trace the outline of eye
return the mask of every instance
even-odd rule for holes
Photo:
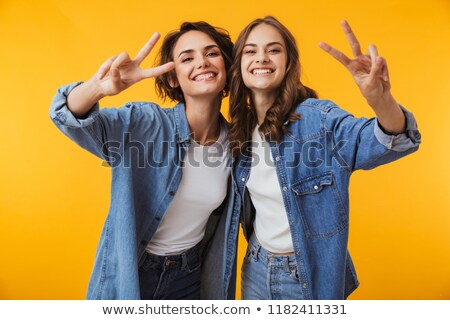
[[[272,48],[267,51],[271,54],[276,54],[281,52],[281,50],[277,48]]]
[[[248,50],[244,50],[244,54],[254,54],[257,52],[255,50],[251,49],[246,49]]]
[[[191,61],[194,59],[191,57],[186,57],[181,60],[182,63],[186,63]]]
[[[218,52],[214,51],[210,51],[206,53],[206,56],[209,57],[216,57],[220,55]]]

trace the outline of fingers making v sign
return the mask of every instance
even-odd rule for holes
[[[147,78],[158,76],[171,70],[174,68],[174,63],[170,62],[163,65],[148,69],[141,69],[140,65],[149,54],[160,37],[159,33],[154,33],[149,40],[138,53],[134,60],[129,57],[128,53],[124,52],[117,56],[113,56],[103,63],[97,73],[96,78],[103,95],[108,96],[115,95],[126,89],[135,83]]]
[[[353,53],[353,59],[348,57],[342,52],[323,42],[319,42],[319,47],[328,53],[346,67],[353,77],[362,94],[376,114],[380,125],[386,133],[397,134],[404,132],[406,123],[405,116],[403,112],[391,93],[391,87],[388,70],[387,63],[385,59],[379,55],[375,45],[369,45],[367,54],[362,53],[360,44],[347,21],[342,21],[341,26],[347,38]]]
[[[379,100],[389,93],[390,89],[390,84],[387,64],[385,59],[379,55],[375,45],[369,45],[367,54],[362,53],[360,44],[347,21],[342,21],[341,26],[349,42],[354,58],[350,58],[342,52],[323,42],[319,42],[319,47],[328,53],[346,67],[353,77],[361,92],[368,102]]]

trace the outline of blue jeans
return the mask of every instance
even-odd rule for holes
[[[303,299],[301,288],[294,255],[283,256],[273,254],[262,247],[254,233],[250,239],[246,255],[244,259],[242,270],[242,285],[241,292],[243,300],[292,300]]]
[[[146,300],[196,300],[200,299],[200,276],[201,272],[200,249],[200,244],[198,244],[179,255],[169,256],[161,256],[155,255],[145,252],[139,263],[139,282],[141,295],[141,299]]]

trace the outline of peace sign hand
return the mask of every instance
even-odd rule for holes
[[[148,69],[141,69],[140,65],[142,62],[148,55],[160,37],[159,33],[154,33],[149,40],[139,52],[133,61],[125,51],[118,56],[114,56],[109,59],[102,65],[94,78],[103,96],[110,96],[115,95],[126,89],[135,83],[147,78],[158,76],[171,70],[174,68],[174,63],[170,62],[160,66]]]
[[[368,53],[364,55],[361,51],[360,45],[347,21],[341,21],[341,26],[348,40],[355,58],[351,59],[342,52],[323,42],[319,42],[319,47],[328,53],[346,67],[352,75],[361,92],[371,106],[390,94],[390,86],[387,64],[385,59],[378,55],[375,45],[370,45],[368,48]]]

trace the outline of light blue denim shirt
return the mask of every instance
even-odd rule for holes
[[[138,263],[146,246],[158,227],[180,184],[182,172],[182,162],[190,141],[190,132],[183,103],[171,108],[164,109],[152,103],[140,102],[129,103],[120,108],[99,108],[97,103],[83,119],[75,118],[67,107],[67,96],[73,88],[82,82],[78,82],[59,88],[50,108],[50,117],[60,130],[79,145],[107,162],[112,169],[111,199],[109,212],[102,231],[88,288],[87,299],[140,299],[138,272]],[[205,246],[202,270],[202,278],[201,299],[234,299],[235,287],[236,247],[238,230],[239,202],[236,202],[235,183],[230,179],[228,195],[222,206],[213,212],[208,222],[205,238],[210,239]]]
[[[330,101],[314,99],[307,99],[296,107],[296,112],[302,116],[300,120],[285,124],[291,133],[285,135],[279,143],[270,142],[271,150],[290,227],[301,289],[306,299],[345,299],[359,285],[355,270],[347,248],[349,227],[349,183],[352,172],[358,169],[368,170],[398,159],[417,150],[422,140],[413,115],[402,107],[406,120],[406,132],[398,135],[387,135],[380,127],[376,118],[356,118]],[[241,218],[246,238],[250,237],[253,232],[253,224],[255,212],[246,187],[252,165],[264,159],[252,159],[251,151],[237,158],[234,163],[233,174],[237,184],[243,208]]]

